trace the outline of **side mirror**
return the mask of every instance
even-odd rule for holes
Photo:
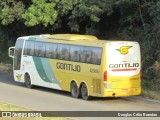
[[[8,51],[9,57],[14,58],[14,55],[15,47],[10,47]]]

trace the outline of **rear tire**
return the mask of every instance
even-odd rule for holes
[[[31,79],[29,75],[30,74],[25,74],[25,83],[26,87],[31,89],[32,87],[33,89],[33,85],[31,83]]]
[[[74,82],[72,82],[71,85],[70,89],[72,97],[77,98],[81,97],[80,96],[80,91],[76,83]]]
[[[90,100],[91,98],[92,97],[88,95],[88,91],[87,87],[85,83],[83,83],[81,87],[81,95],[84,100]]]

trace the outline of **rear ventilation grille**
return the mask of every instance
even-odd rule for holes
[[[93,92],[96,93],[101,94],[101,80],[99,79],[94,79],[92,80],[93,82]]]

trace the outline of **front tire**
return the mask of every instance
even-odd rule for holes
[[[72,82],[71,85],[70,89],[72,97],[77,98],[81,97],[80,96],[80,91],[76,83],[74,82]]]
[[[85,83],[83,83],[81,87],[81,95],[84,100],[90,100],[91,98],[92,97],[88,95],[88,91],[87,87]]]
[[[33,88],[33,85],[31,83],[31,79],[29,75],[30,74],[25,74],[25,84],[27,88]]]

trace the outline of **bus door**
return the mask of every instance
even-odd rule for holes
[[[22,61],[22,53],[24,41],[23,39],[18,39],[16,42],[14,56],[13,66],[14,76],[14,80],[17,81],[22,81],[23,80],[22,73],[22,68],[23,70],[22,66],[23,67],[21,63]]]
[[[108,85],[107,87],[112,89],[117,88],[136,88],[140,87],[140,73],[141,67],[140,48],[138,43],[137,42],[133,42],[124,41],[120,42],[113,42],[107,43],[107,75],[108,73],[107,81]]]

